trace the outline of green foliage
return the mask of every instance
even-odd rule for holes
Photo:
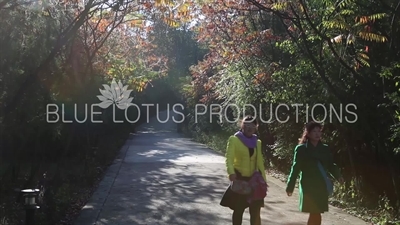
[[[392,209],[398,202],[398,191],[400,186],[399,173],[397,169],[400,135],[399,62],[398,58],[400,46],[395,40],[400,33],[400,23],[393,13],[395,4],[364,0],[360,1],[348,0],[338,1],[324,0],[322,1],[293,1],[274,3],[270,5],[252,5],[252,1],[247,1],[241,5],[234,3],[224,5],[217,1],[213,2],[214,11],[204,8],[203,13],[206,18],[199,25],[199,40],[208,45],[210,54],[192,68],[193,85],[185,85],[191,106],[201,101],[207,104],[221,104],[224,108],[233,103],[241,108],[246,104],[262,105],[266,110],[256,116],[268,118],[270,108],[275,109],[278,104],[302,104],[297,110],[294,106],[287,110],[282,110],[276,115],[282,120],[288,116],[289,120],[283,124],[276,120],[260,124],[259,134],[265,149],[270,149],[269,159],[275,167],[287,173],[293,156],[293,150],[302,134],[304,123],[312,119],[310,112],[312,105],[323,104],[328,111],[324,123],[324,141],[330,145],[333,153],[347,180],[346,185],[338,186],[335,197],[344,207],[359,207],[358,213],[374,215],[364,219],[383,224],[399,215],[398,211]],[[224,143],[213,144],[211,130],[226,131],[228,135],[237,129],[236,125],[227,122],[227,118],[222,118],[223,122],[218,124],[212,124],[202,121],[189,123],[189,131],[219,149]],[[325,113],[320,106],[313,115],[316,120],[323,119]],[[230,117],[241,117],[248,112],[232,110]],[[256,15],[239,9],[258,8],[262,11]],[[354,123],[348,121],[355,117],[350,114],[349,109],[356,113],[358,120]],[[386,196],[385,202],[380,205],[376,203],[379,196]],[[270,146],[268,137],[272,135],[275,139]],[[350,103],[357,107],[356,112],[350,107],[346,108]],[[378,182],[385,184],[380,186],[373,185]],[[373,208],[378,213],[370,213]],[[363,207],[370,209],[361,212]],[[332,110],[339,113],[338,118]],[[229,17],[237,13],[238,17]],[[310,107],[307,112],[305,104]],[[233,48],[229,43],[235,43]],[[380,165],[386,165],[383,170]],[[377,179],[371,180],[371,175]],[[389,174],[384,176],[378,174]]]
[[[118,12],[93,6],[90,12],[82,12],[77,9],[59,10],[54,6],[34,8],[36,3],[16,4],[12,1],[4,6],[0,2],[0,39],[2,47],[0,58],[0,81],[3,85],[0,95],[0,134],[1,138],[0,149],[0,180],[0,195],[5,197],[0,198],[0,219],[3,224],[19,224],[23,213],[21,206],[12,190],[26,187],[38,189],[41,182],[45,183],[46,192],[41,193],[41,209],[38,213],[38,223],[45,225],[63,222],[70,223],[94,187],[101,177],[102,173],[115,157],[122,145],[136,126],[146,119],[146,113],[142,113],[137,123],[113,124],[112,106],[105,110],[94,109],[101,114],[101,124],[91,122],[91,105],[99,103],[97,96],[103,84],[109,84],[114,79],[128,85],[135,103],[157,103],[176,102],[176,97],[172,94],[169,86],[164,85],[167,61],[165,57],[170,51],[160,51],[152,42],[154,38],[143,39],[143,36],[151,37],[153,31],[163,33],[159,30],[142,27],[135,23],[120,24],[125,12],[130,15],[126,19],[139,19],[150,16],[143,11],[137,11],[136,18],[128,11],[136,8],[131,5]],[[176,33],[173,42],[183,37],[189,45],[187,53],[197,56],[193,51],[197,51],[195,42],[191,40],[191,34],[170,29]],[[47,123],[46,104],[58,105],[59,122]],[[179,48],[181,43],[163,42],[163,37],[159,36],[157,40],[159,46]],[[63,123],[62,117],[73,121],[76,114],[78,119],[87,118],[86,122]],[[139,116],[136,112],[128,112],[132,121]],[[120,119],[124,112],[117,109],[115,118]],[[188,63],[194,63],[191,57],[180,57]],[[180,72],[177,79],[187,74]],[[89,107],[85,113],[84,105]],[[155,115],[153,110],[149,115]]]

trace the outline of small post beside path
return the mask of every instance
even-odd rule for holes
[[[24,207],[26,212],[26,216],[25,225],[35,225],[35,211],[41,207],[37,205],[36,200],[37,195],[38,197],[39,189],[25,189],[20,191],[23,194],[24,198]]]

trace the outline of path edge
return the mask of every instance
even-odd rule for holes
[[[117,177],[121,168],[123,162],[129,149],[131,140],[138,134],[135,133],[130,133],[128,138],[120,149],[117,155],[113,161],[107,168],[101,180],[98,184],[95,191],[92,194],[88,201],[80,210],[79,214],[74,221],[72,225],[94,225],[96,224],[103,207],[108,197],[115,180]]]

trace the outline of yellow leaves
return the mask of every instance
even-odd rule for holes
[[[355,18],[355,21],[359,24],[367,24],[371,22],[373,23],[374,22],[377,20],[381,19],[387,16],[385,13],[376,13],[378,14],[374,14],[369,16],[359,16]]]
[[[188,16],[189,12],[189,8],[190,4],[187,2],[186,2],[182,4],[178,7],[177,12],[178,10],[178,16]]]
[[[168,18],[164,18],[164,22],[168,25],[172,27],[176,27],[175,28],[180,26],[180,23],[177,21],[173,19]]]
[[[141,27],[143,25],[144,21],[145,20],[138,19],[134,19],[136,20],[131,20],[129,23],[130,27]]]
[[[180,21],[184,23],[189,22],[191,22],[193,18],[190,12],[190,7],[192,3],[188,2],[185,2],[183,3],[177,7],[177,17]]]
[[[178,16],[180,17],[184,17],[189,16],[189,11],[185,10],[181,10],[183,11],[178,11]]]
[[[378,13],[376,14],[370,15],[368,18],[372,21],[373,21],[377,20],[382,19],[388,15],[385,13]]]
[[[339,8],[344,8],[351,4],[352,3],[356,1],[354,0],[343,0],[338,4]]]
[[[199,27],[197,26],[193,28],[194,30],[195,31],[199,33],[202,33],[205,29],[203,27]]]
[[[165,1],[161,0],[155,0],[155,6],[158,7],[164,4],[162,3]]]
[[[358,53],[357,55],[362,58],[366,60],[370,59],[369,58],[369,56],[367,54],[363,53]]]
[[[369,32],[364,32],[362,31],[358,33],[358,36],[363,39],[369,41],[380,42],[382,43],[387,41],[387,38],[384,36]]]
[[[355,71],[356,70],[361,69],[359,68],[363,66],[367,67],[370,67],[370,65],[368,61],[369,59],[369,57],[365,52],[361,51],[356,54],[356,56],[353,61],[354,61],[353,67]]]
[[[349,16],[349,15],[353,15],[354,13],[354,11],[352,10],[346,9],[344,9],[340,11],[340,15]]]
[[[136,89],[138,92],[142,92],[146,87],[147,86],[147,82],[141,82],[137,85]]]
[[[361,53],[357,53],[357,55],[361,60],[361,58],[367,60],[369,60],[370,59],[368,55],[366,53],[360,52]]]
[[[343,21],[323,21],[322,24],[325,28],[332,29],[339,29],[344,30],[342,29],[347,29],[349,28],[348,24]]]
[[[43,16],[47,17],[51,16],[49,12],[50,11],[43,10],[42,13]]]
[[[303,4],[299,4],[299,8],[301,13],[304,13],[305,11],[304,5]]]
[[[356,62],[355,68],[356,70],[360,68],[360,64],[363,66],[370,67],[370,65],[365,59],[359,58],[357,64]]]
[[[285,10],[288,6],[288,2],[275,2],[277,3],[273,3],[271,9],[279,11],[281,11]]]
[[[364,24],[365,24],[369,21],[367,16],[362,16],[360,17],[356,17],[356,22],[358,20],[359,23]]]
[[[166,5],[171,6],[169,7],[173,7],[175,4],[173,0],[165,0]]]
[[[230,55],[232,54],[230,52],[225,50],[224,52],[223,50],[222,57],[226,58]]]
[[[156,1],[154,5],[160,13],[162,19],[167,25],[175,28],[179,27],[183,23],[190,22],[192,18],[190,14],[191,5],[193,4],[192,1],[185,0],[181,1],[167,0],[154,0]]]
[[[140,93],[141,92],[147,87],[148,81],[146,81],[134,79],[134,80],[131,81],[131,86],[132,84],[133,88],[135,91]]]
[[[331,29],[335,29],[344,30],[350,33],[347,37],[347,44],[353,44],[355,41],[355,37],[351,33],[357,33],[359,38],[368,41],[382,43],[387,41],[387,38],[385,36],[381,35],[371,32],[372,28],[371,23],[378,19],[381,19],[387,15],[383,13],[374,14],[369,16],[360,16],[355,18],[356,22],[351,28],[347,23],[340,21],[336,20],[330,21],[325,21],[322,23],[325,28]],[[336,43],[341,43],[345,37],[343,35],[339,35],[331,39],[331,42]]]

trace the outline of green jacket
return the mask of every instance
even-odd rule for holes
[[[321,213],[328,210],[328,190],[327,192],[325,181],[318,167],[318,159],[325,169],[326,173],[333,179],[339,179],[341,176],[339,169],[333,161],[333,158],[328,145],[319,142],[316,147],[309,143],[297,145],[294,150],[294,156],[290,173],[288,178],[286,190],[288,192],[293,192],[294,190],[297,178],[300,174],[299,185],[299,209],[303,212],[310,212]]]

